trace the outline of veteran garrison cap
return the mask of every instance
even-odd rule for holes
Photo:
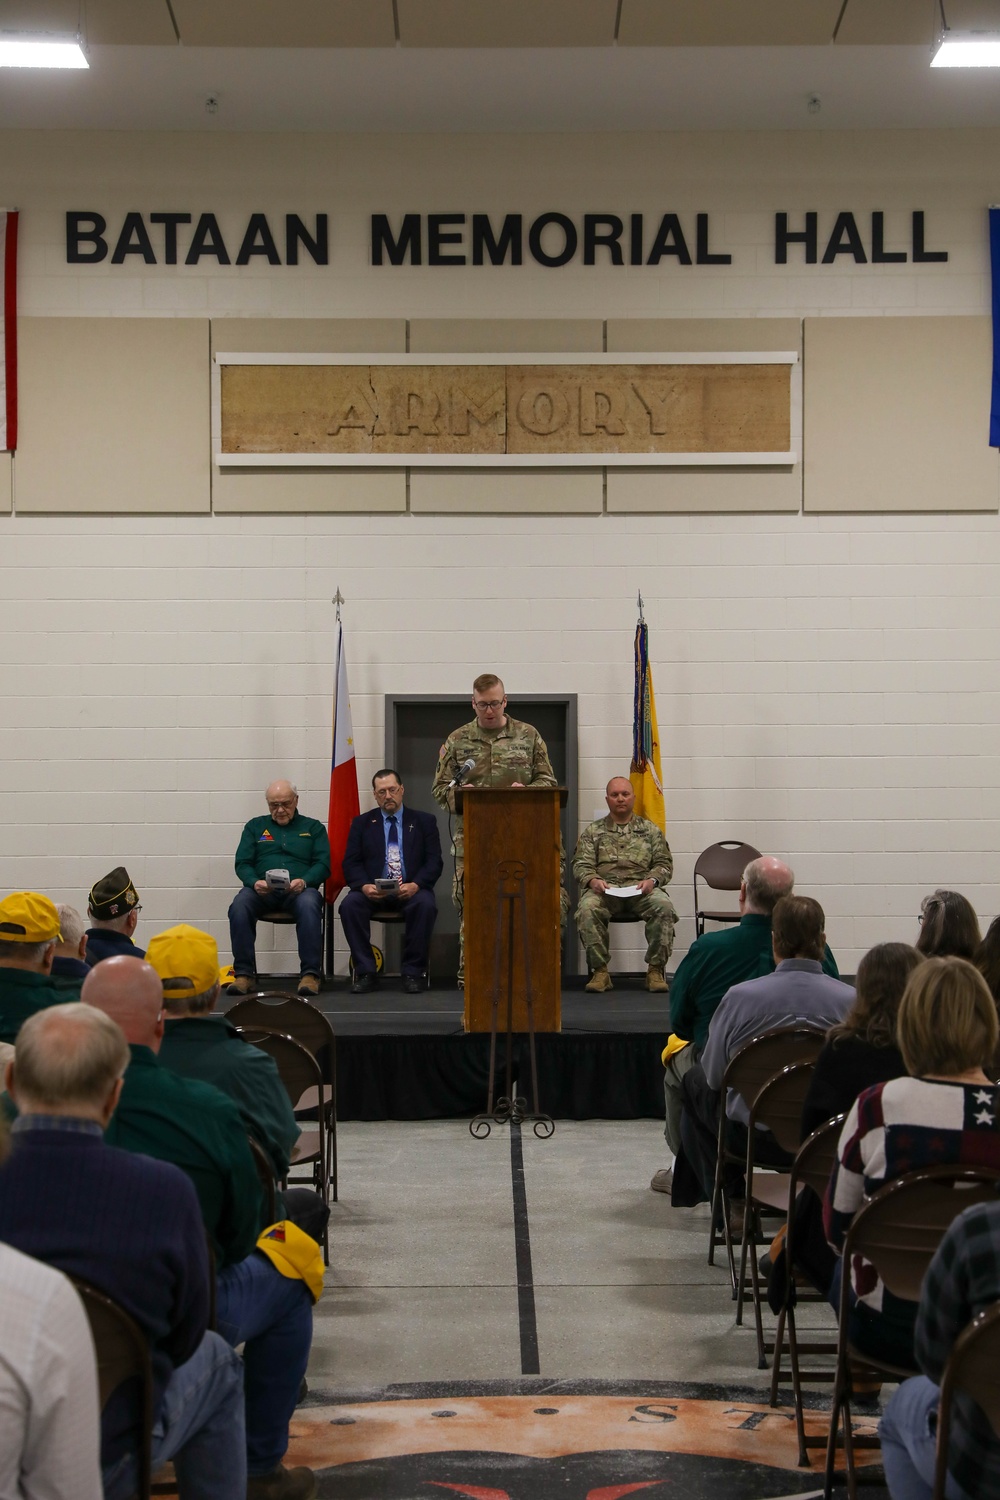
[[[0,941],[33,944],[61,940],[59,917],[55,904],[45,895],[34,892],[15,892],[0,901]]]
[[[89,894],[88,906],[91,917],[104,921],[125,915],[139,904],[138,894],[125,868],[117,867],[95,883]]]

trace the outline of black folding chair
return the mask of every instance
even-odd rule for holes
[[[110,1398],[125,1381],[138,1381],[139,1415],[137,1453],[137,1500],[151,1500],[152,1408],[153,1381],[148,1342],[140,1327],[125,1310],[107,1294],[82,1279],[73,1277],[73,1283],[82,1301],[90,1326],[96,1350],[100,1404],[103,1411]]]

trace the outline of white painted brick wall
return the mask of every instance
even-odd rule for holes
[[[581,814],[585,822],[630,754],[634,597],[641,587],[650,628],[680,929],[676,960],[693,938],[691,870],[699,850],[732,834],[787,857],[829,913],[829,937],[845,970],[877,939],[913,939],[920,896],[939,882],[959,886],[987,919],[1000,907],[1000,690],[1000,525],[996,516],[470,516],[315,516],[186,518],[0,518],[0,741],[5,767],[0,803],[0,888],[35,886],[79,905],[94,878],[125,861],[143,896],[140,938],[178,919],[208,925],[226,949],[233,852],[242,822],[261,809],[263,784],[280,772],[299,782],[305,811],[323,816],[327,793],[333,590],[343,588],[361,785],[383,758],[382,694],[466,692],[476,671],[497,667],[511,692],[579,693]],[[18,134],[4,140],[5,200],[23,208],[21,304],[25,315],[136,316],[574,317],[984,313],[989,307],[984,211],[995,191],[996,131],[755,136],[443,139]],[[549,209],[709,213],[731,269],[373,269],[367,265],[368,214],[403,209],[536,212]],[[253,209],[331,212],[333,266],[266,269],[66,266],[62,218],[67,207],[99,207],[115,225],[126,208],[215,209],[228,229]],[[821,211],[821,239],[841,207],[862,215],[884,208],[888,244],[906,243],[910,209],[926,209],[929,245],[950,250],[947,266],[832,267],[773,264],[773,211]],[[615,934],[622,962],[639,963],[633,928]]]

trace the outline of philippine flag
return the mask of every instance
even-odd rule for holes
[[[326,886],[326,900],[332,904],[345,885],[342,865],[350,824],[360,810],[353,730],[342,625],[338,623],[336,643],[336,665],[332,723],[332,756],[328,824],[331,858],[331,875]]]
[[[0,451],[16,449],[17,436],[17,343],[16,288],[18,212],[0,210]]]

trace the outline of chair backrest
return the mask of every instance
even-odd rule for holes
[[[711,845],[700,854],[694,866],[694,881],[701,877],[711,889],[727,891],[739,890],[746,865],[761,856],[759,851],[753,846],[740,841],[726,840]]]
[[[946,1364],[941,1383],[942,1407],[956,1389],[965,1391],[977,1404],[990,1422],[996,1435],[1000,1440],[1000,1301],[978,1313],[958,1337]]]
[[[318,1090],[320,1116],[322,1120],[324,1100],[324,1081],[319,1063],[306,1047],[289,1035],[257,1027],[238,1028],[247,1041],[274,1058],[283,1085],[294,1109],[307,1091],[314,1088]]]
[[[821,1125],[803,1142],[796,1155],[792,1170],[796,1180],[812,1188],[822,1202],[837,1156],[837,1149],[846,1115],[842,1113]]]
[[[814,1059],[790,1064],[766,1082],[757,1095],[751,1110],[751,1124],[759,1124],[768,1128],[780,1147],[793,1156],[802,1144],[801,1118],[803,1105],[814,1070]]]
[[[883,1186],[864,1204],[850,1224],[843,1252],[845,1265],[852,1254],[860,1254],[873,1265],[889,1291],[903,1300],[918,1301],[925,1272],[946,1230],[964,1209],[978,1202],[996,1202],[1000,1168],[946,1164],[907,1173]]]
[[[90,1326],[96,1351],[100,1405],[103,1410],[110,1398],[125,1381],[138,1381],[139,1397],[139,1440],[137,1458],[139,1500],[147,1500],[150,1494],[153,1411],[152,1406],[153,1383],[148,1341],[139,1326],[121,1306],[105,1293],[84,1280],[72,1277],[73,1282],[83,1304]]]
[[[248,1142],[265,1198],[266,1223],[268,1227],[275,1222],[276,1201],[275,1180],[272,1164],[265,1150],[253,1135],[248,1134]]]
[[[335,1062],[336,1037],[333,1027],[326,1015],[314,1005],[293,993],[275,992],[239,999],[226,1013],[227,1019],[240,1029],[258,1029],[277,1032],[292,1037],[309,1051],[321,1066],[325,1083],[331,1084]]]
[[[798,1027],[786,1027],[767,1032],[749,1041],[729,1060],[723,1083],[723,1090],[731,1088],[741,1095],[750,1108],[766,1084],[784,1069],[798,1063],[814,1063],[825,1042],[825,1032],[814,1028]]]

